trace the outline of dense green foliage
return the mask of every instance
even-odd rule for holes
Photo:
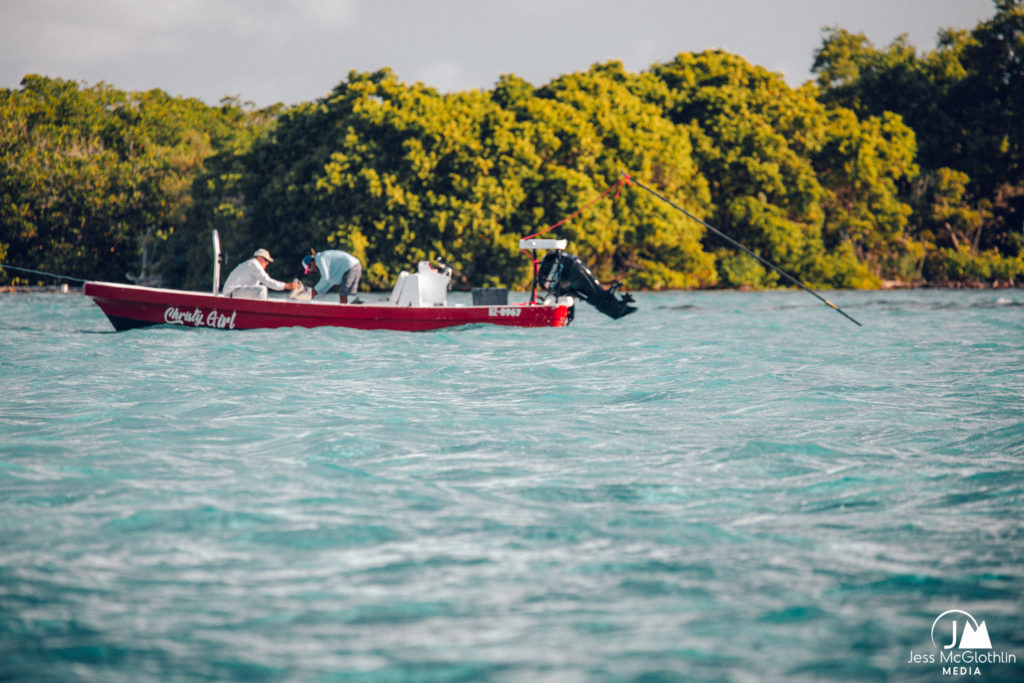
[[[240,254],[256,243],[266,243],[293,264],[310,248],[340,246],[364,261],[365,279],[372,288],[388,288],[399,271],[424,258],[447,257],[462,284],[526,284],[530,262],[518,251],[517,240],[563,218],[604,191],[626,169],[657,174],[661,188],[707,205],[707,188],[695,171],[687,134],[660,115],[658,108],[632,93],[623,81],[632,79],[616,64],[560,79],[538,91],[513,76],[503,80],[492,93],[475,92],[443,95],[422,86],[405,86],[387,69],[373,74],[353,74],[326,99],[284,112],[273,131],[258,141],[247,156],[213,159],[207,179],[208,201],[197,203],[193,224],[201,231],[216,221],[227,249]],[[697,286],[711,282],[714,274],[710,257],[702,251],[698,226],[629,192],[614,200],[603,201],[559,232],[590,258],[600,276],[620,272],[638,286]],[[223,204],[224,196],[247,198],[241,206]],[[201,250],[195,254],[197,268],[205,257]]]
[[[157,278],[173,286],[208,288],[211,264],[210,231],[217,228],[232,265],[263,246],[278,258],[270,274],[290,279],[308,249],[344,248],[364,262],[364,288],[385,289],[419,260],[444,257],[456,268],[456,286],[528,284],[531,263],[517,248],[518,241],[585,209],[549,234],[565,237],[602,280],[618,279],[631,288],[771,287],[779,277],[636,187],[614,187],[625,171],[812,286],[875,287],[884,281],[1010,282],[1024,274],[1022,251],[1021,71],[1023,13],[1019,1],[999,0],[994,18],[970,31],[947,31],[936,51],[920,56],[901,39],[884,51],[841,29],[829,29],[814,62],[819,83],[791,89],[783,78],[725,52],[685,53],[636,75],[613,61],[536,87],[511,74],[490,90],[443,94],[420,84],[407,85],[389,70],[351,74],[328,95],[314,102],[256,112],[229,100],[218,108],[152,91],[138,94],[36,76],[26,77],[20,90],[0,90],[0,262],[98,279]],[[0,278],[35,281],[0,269]]]
[[[84,89],[70,81],[28,75],[18,91],[0,90],[0,262],[63,274],[83,274],[93,279],[149,279],[171,264],[174,256],[161,247],[184,223],[192,201],[192,185],[205,160],[218,151],[240,150],[264,117],[249,113],[233,102],[214,109],[196,100],[171,97],[159,90],[128,94],[103,84]],[[30,280],[11,271],[10,280]]]
[[[937,50],[920,55],[902,37],[883,50],[877,49],[862,35],[831,28],[815,58],[814,68],[824,104],[849,108],[862,118],[894,111],[916,132],[921,173],[911,186],[901,190],[913,212],[906,233],[919,244],[923,276],[932,281],[1011,281],[1020,274],[1024,233],[1024,4],[1021,0],[995,0],[996,14],[970,31],[950,29],[941,33]]]

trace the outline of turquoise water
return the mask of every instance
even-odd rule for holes
[[[1019,663],[979,664],[980,680],[1024,679],[1024,291],[837,292],[829,297],[865,324],[860,329],[803,292],[638,294],[640,312],[616,322],[581,304],[570,328],[538,330],[480,327],[417,334],[334,329],[233,332],[160,328],[116,333],[91,301],[79,295],[8,295],[0,301],[0,679],[22,681],[390,681],[949,680],[939,665],[909,662],[910,653],[938,654],[928,634],[940,613],[959,608],[986,622],[994,652],[1014,653]]]

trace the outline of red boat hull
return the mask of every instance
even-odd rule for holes
[[[563,304],[534,305],[402,307],[386,304],[341,304],[325,302],[302,302],[283,299],[252,300],[238,299],[195,292],[99,282],[86,282],[83,293],[91,297],[118,331],[161,324],[222,329],[255,329],[299,326],[308,328],[325,326],[406,331],[421,331],[473,324],[492,324],[521,327],[563,327],[571,320],[572,306]]]

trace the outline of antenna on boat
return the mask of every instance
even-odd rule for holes
[[[222,261],[222,256],[218,232],[215,228],[212,233],[213,249],[214,257],[212,293],[216,296],[219,292],[220,286],[220,269]]]
[[[639,181],[633,176],[623,173],[624,178],[629,182],[635,184],[652,195],[706,228],[766,266],[774,270],[788,280],[814,296],[858,326],[862,326],[862,324],[837,306],[808,287],[795,277],[760,256],[719,230],[708,224]]]

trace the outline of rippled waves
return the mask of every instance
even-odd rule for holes
[[[228,332],[165,328],[116,333],[89,300],[76,295],[0,296],[0,663],[2,678],[27,681],[308,680],[934,680],[942,670],[907,661],[909,651],[932,651],[928,631],[938,614],[957,607],[986,620],[994,649],[1024,653],[1024,533],[1019,522],[1024,504],[1024,294],[1010,292],[843,292],[830,297],[865,324],[857,328],[801,292],[639,294],[640,313],[615,322],[581,305],[569,329],[529,330],[476,327],[417,334],[329,329]],[[983,666],[992,679],[1022,676],[1024,664]]]

